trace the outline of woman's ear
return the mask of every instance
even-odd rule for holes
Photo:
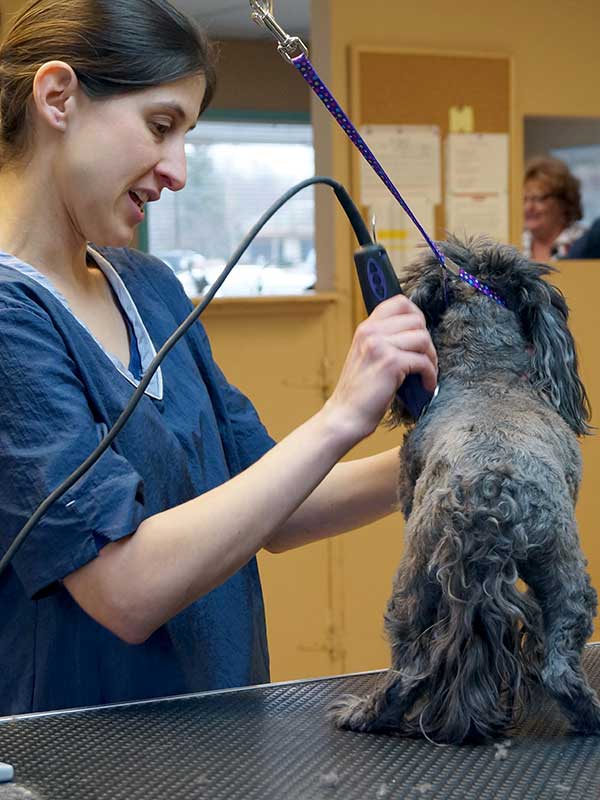
[[[55,60],[44,63],[38,70],[33,81],[32,99],[39,117],[52,129],[61,131],[66,129],[70,110],[74,103],[75,95],[79,85],[78,79],[73,69],[67,63]]]

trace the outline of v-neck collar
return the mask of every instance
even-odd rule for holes
[[[129,321],[132,334],[135,338],[141,361],[141,377],[143,377],[156,354],[156,350],[131,295],[121,277],[107,259],[89,244],[86,252],[103,273],[110,285],[125,315]],[[35,281],[54,296],[92,338],[96,344],[118,371],[132,386],[137,387],[140,382],[121,361],[118,357],[106,350],[83,321],[75,315],[67,300],[48,278],[31,265],[7,253],[0,253],[0,257],[3,265],[16,270]],[[163,383],[162,372],[159,366],[145,390],[145,394],[154,399],[163,400]]]

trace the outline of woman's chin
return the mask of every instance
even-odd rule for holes
[[[539,237],[543,230],[538,226],[534,224],[528,224],[525,221],[524,228],[527,232],[535,239]]]
[[[119,231],[106,231],[102,233],[98,232],[95,238],[89,240],[96,245],[101,247],[120,248],[131,246],[135,239],[135,230],[130,229]]]

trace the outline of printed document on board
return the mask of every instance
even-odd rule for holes
[[[407,201],[410,196],[426,197],[433,206],[442,202],[441,172],[441,140],[438,126],[424,125],[368,125],[361,128],[360,133],[402,197]],[[361,204],[368,206],[374,201],[392,197],[387,187],[363,157],[359,156],[360,164]]]

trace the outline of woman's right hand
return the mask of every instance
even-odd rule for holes
[[[398,295],[385,301],[375,308],[370,316],[358,326],[336,387],[323,410],[329,414],[334,424],[356,443],[373,432],[389,408],[395,393],[408,374],[420,374],[426,390],[434,391],[437,381],[437,356],[422,313],[405,295]]]

